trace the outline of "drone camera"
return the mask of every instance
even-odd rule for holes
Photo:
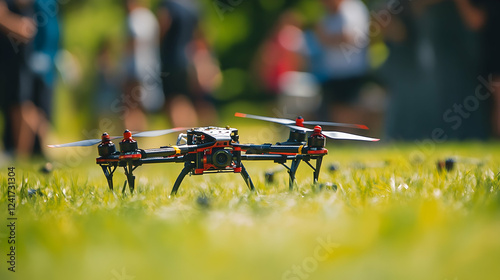
[[[214,152],[211,158],[212,162],[212,164],[218,168],[224,168],[230,165],[232,161],[233,157],[232,153],[228,150],[224,149],[221,149]]]

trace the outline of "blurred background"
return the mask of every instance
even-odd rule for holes
[[[291,118],[301,115],[309,119],[366,124],[372,129],[364,134],[390,141],[425,139],[437,143],[448,140],[476,139],[486,140],[500,136],[499,111],[499,55],[500,45],[497,33],[500,17],[500,6],[497,1],[479,0],[372,0],[277,0],[273,1],[217,0],[92,0],[82,1],[52,0],[0,0],[0,127],[2,159],[39,157],[48,158],[46,145],[98,137],[104,131],[120,135],[124,128],[139,131],[181,126],[248,124],[233,117],[235,112]]]
[[[500,117],[500,36],[500,0],[227,0],[0,0],[0,165],[15,166],[16,198],[12,198],[10,188],[0,188],[0,204],[16,201],[17,275],[0,268],[0,279],[77,279],[159,279],[201,279],[500,279],[500,173]],[[229,125],[239,129],[241,143],[266,143],[286,140],[288,128],[264,122],[233,117],[235,112],[294,119],[301,114],[305,119],[366,124],[371,130],[335,129],[383,139],[377,143],[329,142],[329,154],[319,180],[327,184],[315,185],[309,168],[299,168],[297,191],[289,192],[287,170],[271,162],[248,163],[248,169],[259,192],[249,192],[238,174],[191,177],[184,182],[179,197],[168,196],[182,165],[153,165],[137,171],[137,189],[133,196],[108,191],[100,169],[95,166],[96,149],[87,147],[50,149],[47,145],[100,137],[103,132],[120,136],[125,128],[135,131],[163,129],[180,126]],[[176,143],[176,134],[139,140],[141,149]],[[313,259],[324,242],[341,244],[321,260]],[[9,246],[6,222],[0,231],[0,243]],[[115,182],[124,182],[125,175],[116,171]],[[7,176],[0,176],[0,185],[12,184]],[[0,211],[0,220],[7,221],[8,211]],[[297,267],[304,267],[305,274],[294,275]]]

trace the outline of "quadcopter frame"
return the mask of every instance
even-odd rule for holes
[[[313,169],[313,179],[315,183],[318,181],[322,160],[329,150],[325,149],[325,138],[321,135],[321,131],[315,131],[306,141],[306,132],[299,130],[291,130],[289,139],[284,143],[256,145],[239,143],[238,130],[230,127],[223,128],[217,127],[201,127],[187,130],[186,145],[167,146],[155,149],[138,149],[137,144],[128,131],[124,132],[124,138],[120,143],[120,151],[116,151],[108,136],[103,135],[102,142],[98,147],[100,157],[96,158],[96,163],[101,166],[108,183],[109,190],[113,190],[113,175],[118,167],[123,167],[127,178],[121,191],[124,192],[128,183],[131,194],[135,187],[135,178],[133,171],[144,164],[161,163],[184,163],[184,166],[177,178],[170,194],[176,194],[186,174],[197,175],[212,173],[240,173],[249,189],[254,191],[255,187],[242,161],[272,161],[285,167],[289,174],[289,189],[293,190],[296,172],[301,162],[304,162]],[[310,163],[313,159],[315,163],[315,167]],[[291,165],[287,166],[287,161],[291,161]]]
[[[89,139],[70,143],[48,146],[53,148],[98,145],[99,156],[95,161],[102,169],[107,180],[109,189],[113,190],[113,175],[118,167],[122,167],[127,178],[122,189],[124,193],[128,183],[131,194],[135,187],[135,177],[133,173],[140,165],[156,163],[184,163],[184,166],[177,178],[170,194],[176,194],[186,174],[197,175],[212,173],[240,173],[251,191],[256,189],[242,161],[272,161],[285,167],[289,175],[289,189],[293,190],[297,170],[301,162],[305,162],[313,171],[313,182],[317,184],[323,158],[329,151],[325,148],[326,137],[339,140],[380,141],[378,139],[337,131],[323,131],[319,125],[334,126],[361,129],[368,129],[365,125],[311,121],[306,121],[300,116],[293,120],[265,117],[240,113],[235,113],[236,117],[248,118],[277,123],[290,127],[290,133],[287,141],[274,144],[240,144],[238,130],[230,127],[223,128],[210,126],[188,129],[186,134],[180,133],[176,145],[162,147],[154,149],[139,149],[137,141],[132,138],[132,133],[126,129],[117,151],[115,144],[111,140],[121,138],[117,136],[111,137],[105,132],[100,139]],[[149,131],[136,133],[134,137],[155,137],[175,132],[186,131],[185,127],[161,130]],[[303,126],[316,124],[313,130]],[[286,164],[291,161],[290,167]],[[312,133],[307,137],[308,131]],[[314,166],[310,161],[315,161]]]

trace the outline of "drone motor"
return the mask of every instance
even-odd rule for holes
[[[108,133],[104,132],[106,133],[103,133],[101,138],[102,142],[99,144],[98,148],[98,152],[99,156],[104,157],[109,156],[116,152],[116,147],[112,141]]]
[[[321,134],[322,130],[321,126],[315,126],[313,132],[308,139],[308,146],[313,149],[321,149],[325,147],[326,141],[326,137]]]
[[[119,143],[120,147],[120,150],[122,153],[133,152],[137,150],[138,150],[138,146],[137,141],[132,138],[132,134],[127,128],[123,134],[123,140]]]

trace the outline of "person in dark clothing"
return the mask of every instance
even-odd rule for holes
[[[161,32],[161,53],[162,71],[169,73],[168,77],[165,77],[164,90],[166,95],[177,93],[187,93],[191,90],[187,86],[188,73],[191,66],[186,48],[193,41],[195,32],[198,25],[198,17],[197,12],[194,7],[184,4],[179,1],[165,1],[162,6],[163,11],[167,12],[169,17],[167,26],[164,19]]]
[[[163,90],[169,109],[171,119],[174,126],[195,125],[198,121],[196,117],[196,112],[192,104],[192,90],[189,86],[189,76],[192,71],[190,62],[188,56],[187,48],[192,41],[198,24],[198,17],[196,9],[187,2],[175,1],[164,1],[161,6],[158,14],[158,18],[160,23],[160,34],[161,38],[160,45],[161,62]]]
[[[481,74],[485,80],[489,83],[488,87],[492,94],[493,101],[492,112],[493,133],[496,137],[500,137],[500,38],[498,35],[498,29],[500,26],[500,2],[496,0],[454,0],[461,13],[462,17],[467,25],[473,30],[478,31],[480,38],[480,60],[482,69]]]
[[[465,112],[463,117],[457,109],[474,93],[477,84],[478,66],[476,53],[478,48],[475,34],[466,28],[461,19],[459,11],[453,1],[433,0],[423,0],[421,1],[405,2],[400,6],[401,12],[393,15],[384,32],[384,38],[389,50],[389,57],[377,73],[386,81],[391,97],[388,113],[387,132],[389,138],[406,140],[432,138],[434,131],[442,131],[445,139],[487,139],[489,135],[488,102],[478,102],[474,112]]]
[[[172,124],[176,126],[189,126],[198,125],[198,122],[215,120],[215,111],[211,103],[206,99],[211,88],[202,80],[206,77],[213,78],[214,69],[218,69],[210,55],[208,45],[204,39],[199,28],[199,17],[198,8],[195,2],[190,0],[167,0],[162,2],[158,12],[158,18],[160,26],[160,48],[163,90]],[[198,113],[204,116],[202,120],[198,118]]]
[[[0,0],[0,24],[3,33],[0,37],[0,61],[7,61],[0,66],[0,72],[3,72],[0,79],[0,95],[2,99],[2,110],[6,123],[4,135],[4,144],[7,151],[11,154],[15,149],[17,156],[30,158],[33,154],[42,155],[42,143],[48,130],[52,107],[53,94],[56,72],[54,60],[59,47],[59,25],[57,16],[49,14],[48,7],[53,7],[57,4],[55,0],[9,0],[5,2]],[[32,19],[45,18],[38,24]]]
[[[28,65],[27,60],[32,47],[31,41],[37,31],[36,25],[31,18],[32,11],[29,6],[23,5],[17,1],[11,0],[0,0],[0,102],[0,109],[4,123],[3,140],[3,145],[5,150],[8,154],[13,155],[17,145],[19,130],[21,123],[22,117],[20,108],[21,94],[22,73],[28,73],[27,69]]]

